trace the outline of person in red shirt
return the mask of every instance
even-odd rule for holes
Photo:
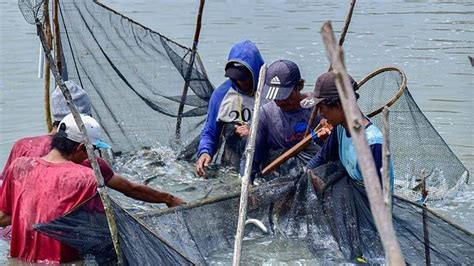
[[[44,156],[50,152],[53,135],[57,132],[59,123],[64,117],[70,113],[64,97],[58,86],[52,93],[52,109],[53,129],[49,133],[45,135],[23,138],[15,142],[11,150],[0,177],[0,184],[6,171],[15,159],[22,157],[40,157]],[[105,160],[97,158],[98,163],[106,185],[108,187],[118,191],[129,197],[139,200],[151,203],[164,203],[169,207],[174,207],[185,203],[185,201],[171,194],[159,191],[150,187],[140,184],[132,182],[125,178],[115,173]],[[91,116],[91,103],[87,93],[79,86],[70,80],[65,82],[72,96],[73,102],[80,113]],[[0,228],[0,237],[9,240],[11,231],[9,227],[4,228]],[[98,148],[111,148],[105,142],[97,143]],[[87,167],[91,167],[89,160],[87,159],[79,163]]]
[[[15,142],[3,170],[0,180],[2,180],[4,173],[9,166],[16,158],[23,157],[41,157],[47,154],[51,149],[52,136],[57,132],[57,127],[59,123],[64,117],[70,113],[64,97],[58,86],[52,93],[52,107],[53,129],[46,135],[24,138]],[[105,160],[98,158],[98,161],[105,183],[108,187],[118,191],[129,197],[139,200],[151,203],[164,203],[169,207],[173,207],[184,204],[185,201],[171,194],[159,191],[150,187],[140,184],[132,182],[122,176],[115,174]],[[91,116],[91,102],[86,92],[79,86],[70,80],[65,82],[72,96],[73,102],[80,113]],[[96,145],[99,148],[107,149],[111,147],[102,141]],[[81,164],[88,167],[91,167],[89,160],[84,160]]]
[[[51,144],[52,150],[43,157],[39,158],[29,157],[21,157],[14,160],[5,172],[3,184],[3,190],[0,196],[0,226],[12,225],[12,238],[9,256],[30,262],[41,263],[55,263],[66,262],[79,259],[75,250],[50,237],[39,233],[33,229],[33,224],[48,222],[66,213],[95,194],[97,190],[96,180],[91,168],[80,165],[87,157],[83,137],[72,116],[68,115],[61,123],[58,131],[52,138]],[[100,126],[94,119],[88,116],[80,115],[88,131],[88,136],[92,144],[96,145],[100,143]]]

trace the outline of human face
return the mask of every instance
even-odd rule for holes
[[[79,164],[81,163],[88,158],[87,151],[85,145],[81,143],[82,144],[78,145],[76,152],[71,156],[70,160],[74,162]]]
[[[247,79],[249,80],[234,80],[234,81],[237,85],[239,89],[248,94],[250,94],[253,90],[253,83],[251,79]]]
[[[318,110],[321,117],[327,119],[327,122],[332,125],[335,126],[340,124],[343,123],[344,119],[344,113],[340,105],[339,105],[335,107],[330,107],[324,104],[325,103],[322,103],[318,104]]]
[[[295,89],[294,89],[287,99],[283,100],[275,100],[275,102],[280,109],[284,112],[287,112],[299,109],[300,108],[301,94],[299,90]]]

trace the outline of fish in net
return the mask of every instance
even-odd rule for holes
[[[148,28],[96,1],[68,0],[60,2],[60,16],[61,40],[65,66],[68,78],[80,82],[91,98],[94,116],[104,128],[107,138],[116,151],[135,151],[141,148],[174,143],[176,118],[181,100],[181,93],[189,65],[191,50]],[[383,67],[371,73],[358,83],[360,97],[358,103],[365,114],[374,114],[373,121],[380,129],[381,123],[378,114],[386,104],[390,106],[390,122],[392,147],[391,151],[396,172],[395,177],[395,193],[412,200],[418,199],[418,186],[422,169],[431,174],[427,181],[432,192],[429,197],[433,199],[445,197],[448,193],[457,189],[468,181],[469,172],[450,149],[418,107],[406,86],[406,76],[400,69],[393,67]],[[188,143],[181,154],[181,158],[191,158],[195,155],[199,137],[198,129],[204,121],[208,102],[214,88],[208,79],[198,53],[196,54],[189,82],[191,88],[186,98],[182,124],[183,140]]]
[[[374,263],[384,263],[384,253],[368,205],[364,188],[349,177],[340,163],[330,163],[314,170],[309,176],[303,172],[296,176],[276,179],[250,190],[248,217],[261,221],[271,234],[280,234],[286,237],[295,237],[306,241],[309,249],[315,254],[330,253],[331,261],[340,262],[354,262],[359,257]],[[232,248],[237,222],[240,195],[236,194],[219,196],[194,202],[182,207],[170,209],[150,211],[132,215],[112,200],[112,206],[118,221],[120,244],[126,261],[130,264],[139,264],[151,265],[157,262],[173,265],[186,264],[206,265],[210,256],[214,253]],[[425,259],[425,244],[430,248],[432,263],[451,264],[469,264],[474,262],[474,256],[471,251],[474,247],[474,239],[472,234],[429,211],[427,213],[428,218],[429,242],[425,243],[422,222],[422,206],[395,196],[393,206],[393,221],[407,264],[422,264]],[[76,248],[84,255],[91,254],[100,262],[110,261],[106,254],[113,254],[113,248],[104,215],[99,212],[95,214],[96,218],[92,219],[83,205],[69,214],[48,223],[35,225],[35,229]],[[256,226],[246,225],[245,236],[259,237],[265,234]],[[71,221],[76,219],[81,220],[71,229]],[[110,247],[108,253],[96,246]],[[319,182],[312,182],[318,177]]]

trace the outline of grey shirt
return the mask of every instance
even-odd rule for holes
[[[269,162],[272,152],[285,150],[291,148],[301,140],[304,136],[311,113],[312,109],[308,109],[300,108],[296,110],[288,112],[282,111],[273,101],[263,105],[260,109],[259,123],[256,135],[255,152],[252,167],[251,182],[255,177],[256,175],[264,165],[262,164]],[[245,154],[241,157],[240,174],[243,175],[245,166]],[[319,123],[319,116],[316,120],[316,123]]]

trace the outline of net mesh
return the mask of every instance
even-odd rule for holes
[[[174,135],[169,133],[175,131],[177,116],[186,75],[190,66],[191,50],[150,29],[143,26],[95,1],[79,1],[69,0],[60,2],[60,23],[64,63],[67,69],[66,79],[70,79],[79,83],[87,92],[92,101],[93,115],[105,131],[106,139],[113,146],[115,151],[129,151],[136,150],[144,146],[152,146],[158,143],[167,145]],[[198,54],[196,54],[189,81],[189,89],[184,105],[182,128],[183,141],[191,140],[198,134],[197,129],[207,111],[207,106],[213,87],[207,78]]]
[[[41,21],[43,20],[44,16],[44,10],[43,8],[44,0],[18,0],[18,6],[22,14],[26,21],[30,24],[35,24],[36,20]]]
[[[166,145],[173,142],[179,106],[191,55],[191,50],[128,18],[95,1],[69,0],[60,2],[61,35],[68,78],[80,82],[91,98],[94,115],[103,127],[108,140],[116,151],[133,151],[145,146]],[[413,200],[419,198],[418,184],[422,170],[429,172],[428,184],[431,199],[442,198],[451,191],[455,190],[468,179],[468,172],[422,113],[408,90],[404,90],[395,103],[390,107],[391,149],[395,172],[396,194]],[[201,127],[213,87],[207,78],[201,61],[197,53],[189,81],[190,89],[186,98],[182,124],[183,140],[189,144],[181,155],[185,158],[193,158],[198,142],[198,132]],[[360,82],[359,97],[358,101],[364,113],[368,114],[381,108],[396,96],[405,83],[405,76],[399,69],[390,67],[377,70]],[[371,119],[381,129],[380,114]]]
[[[396,194],[412,200],[420,200],[420,183],[423,169],[428,173],[427,183],[429,192],[429,199],[441,199],[451,192],[458,190],[460,186],[468,181],[469,174],[466,168],[451,150],[416,104],[409,90],[405,89],[396,101],[390,107],[389,121],[390,127],[390,148],[394,166],[395,186]],[[360,96],[358,103],[364,113],[368,113],[381,107],[397,95],[399,89],[403,84],[403,74],[395,68],[386,68],[373,72],[371,78],[362,80],[359,92]],[[382,129],[381,112],[370,119]]]
[[[159,143],[166,145],[174,138],[176,119],[191,55],[191,50],[174,42],[162,35],[141,25],[95,1],[69,0],[60,2],[60,23],[65,65],[64,78],[79,82],[91,97],[94,115],[104,128],[107,139],[117,151],[132,151]],[[358,256],[364,256],[375,262],[383,261],[383,252],[372,222],[363,190],[357,188],[339,165],[326,165],[315,174],[324,179],[327,187],[323,190],[314,189],[313,180],[300,173],[294,177],[279,178],[253,190],[250,195],[248,217],[260,220],[270,229],[271,234],[304,239],[315,256],[330,254],[331,261],[343,262],[351,261]],[[239,194],[234,194],[192,203],[184,207],[132,215],[113,200],[112,207],[117,218],[120,241],[126,261],[130,264],[207,264],[213,253],[232,249],[237,218]],[[418,199],[417,180],[422,170],[429,171],[428,188],[433,198],[455,189],[469,177],[467,171],[418,108],[409,91],[405,90],[390,108],[391,146],[395,172],[396,194],[412,199]],[[47,224],[36,225],[36,229],[77,248],[83,255],[93,254],[99,263],[114,260],[106,218],[101,212],[92,213],[82,206],[76,210]],[[432,252],[432,262],[445,264],[460,263],[470,264],[474,262],[471,252],[474,246],[471,234],[428,212],[428,223],[431,236],[429,245]],[[190,89],[185,102],[182,125],[183,140],[195,140],[207,109],[207,104],[213,90],[197,53],[189,81]],[[421,264],[424,260],[423,231],[421,227],[421,207],[397,197],[394,202],[394,221],[404,254],[408,263]],[[381,71],[360,85],[359,105],[366,114],[384,105],[396,95],[403,83],[401,71]],[[246,236],[259,237],[263,232],[250,224],[246,229]],[[380,114],[371,119],[380,127]]]
[[[373,263],[384,263],[384,253],[369,208],[365,189],[350,178],[339,163],[331,163],[315,169],[309,177],[303,172],[294,177],[275,179],[250,191],[249,198],[248,218],[259,219],[269,230],[270,234],[281,235],[306,242],[310,251],[316,256],[324,255],[326,262],[354,262],[356,258],[363,257]],[[158,260],[166,264],[208,264],[211,256],[216,253],[228,252],[233,246],[239,206],[239,194],[211,198],[195,202],[183,207],[142,213],[133,216],[114,202],[113,205],[114,213],[120,222],[118,226],[120,242],[125,258],[129,264],[152,264]],[[474,255],[471,251],[474,247],[473,235],[427,211],[429,241],[425,243],[429,247],[432,262],[438,264],[469,264],[474,262]],[[425,245],[422,223],[422,206],[400,198],[394,198],[393,220],[405,259],[409,264],[422,264],[425,259],[424,249]],[[48,233],[54,223],[54,230],[58,230],[66,217],[61,217],[51,223],[36,225],[37,230]],[[247,239],[263,237],[265,233],[255,226],[247,225],[244,233]],[[110,240],[107,225],[103,224],[103,233],[97,234],[96,240],[103,244]],[[76,232],[90,234],[88,227],[97,225],[92,219],[84,219],[93,223],[88,226],[76,227]],[[65,231],[52,236],[66,243],[72,238],[67,236],[70,232]],[[106,261],[101,252],[92,254],[100,261]],[[76,233],[74,242],[83,238]],[[75,212],[85,213],[84,209],[79,208]],[[84,248],[82,254],[88,254]],[[316,178],[321,181],[316,184]],[[84,242],[84,247],[90,245]]]

